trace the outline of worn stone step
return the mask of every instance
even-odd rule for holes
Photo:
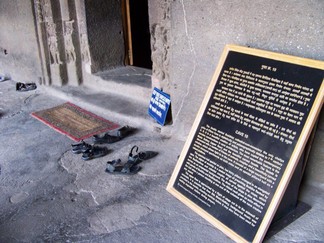
[[[122,67],[118,67],[111,70],[107,70],[99,73],[93,74],[83,73],[83,85],[92,89],[107,93],[112,93],[112,94],[124,97],[127,99],[131,99],[144,104],[147,105],[150,98],[152,92],[151,75],[152,70],[137,67],[129,66]]]

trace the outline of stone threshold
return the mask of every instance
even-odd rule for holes
[[[132,88],[131,85],[119,84],[115,82],[99,80],[95,84],[100,86],[95,87],[83,85],[75,87],[76,86],[64,86],[60,87],[54,86],[42,86],[42,89],[49,95],[51,95],[79,106],[104,118],[115,122],[121,125],[130,125],[142,129],[159,131],[159,126],[148,114],[148,109],[151,92],[151,88],[139,87]],[[127,89],[131,89],[131,92],[129,96]],[[103,81],[106,85],[100,85]]]
[[[135,100],[138,102],[143,103],[143,105],[148,105],[149,101],[152,91],[151,70],[132,66],[122,66],[109,70],[93,74],[83,73],[83,86],[87,87],[91,89],[120,96],[126,99]]]

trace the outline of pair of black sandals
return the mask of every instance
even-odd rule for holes
[[[128,158],[127,162],[123,163],[122,163],[121,159],[110,161],[107,162],[106,172],[112,174],[131,174],[129,175],[135,174],[141,170],[141,168],[138,164],[145,160],[146,160],[150,159],[154,157],[159,153],[152,151],[138,152],[138,146],[134,145],[136,146],[133,146],[128,156]]]
[[[124,126],[115,131],[115,135],[114,132],[110,133],[109,132],[99,135],[94,135],[92,138],[93,142],[96,144],[109,144],[117,142],[130,135],[134,133],[135,133],[136,129],[132,127],[128,126]]]
[[[74,154],[78,154],[82,153],[82,159],[85,160],[89,160],[105,156],[109,153],[108,147],[104,147],[95,145],[96,144],[109,144],[117,142],[130,135],[134,133],[136,129],[132,127],[128,126],[123,126],[114,132],[110,133],[105,133],[101,135],[94,135],[92,138],[94,145],[91,145],[87,143],[82,140],[80,143],[76,144],[72,144],[72,151]]]
[[[127,162],[123,164],[121,159],[110,161],[107,162],[106,172],[112,174],[135,174],[142,169],[138,164],[145,160],[150,159],[154,157],[159,153],[152,151],[138,152],[139,147],[135,145],[132,148],[128,156]],[[82,153],[82,160],[89,160],[105,156],[110,151],[105,147],[94,146],[86,143],[83,140],[81,143],[72,145],[72,151],[74,154],[78,154]]]
[[[76,144],[72,144],[72,152],[75,154],[82,154],[82,160],[89,160],[105,156],[109,153],[108,147],[98,146],[94,144],[102,144],[107,143],[109,144],[117,142],[126,137],[134,133],[135,129],[129,126],[125,126],[115,131],[115,134],[111,133],[106,133],[102,135],[94,135],[92,138],[94,145],[88,144],[82,140],[81,142]],[[138,146],[134,145],[129,154],[126,162],[124,163],[119,159],[107,162],[106,172],[112,174],[135,174],[142,169],[138,164],[145,160],[155,157],[159,153],[152,151],[138,152]]]
[[[82,140],[80,143],[76,144],[72,144],[72,152],[75,154],[81,154],[82,152],[82,157],[80,157],[84,160],[89,160],[105,156],[106,155],[110,152],[109,151],[107,147],[103,147],[99,146],[91,145],[87,143]]]

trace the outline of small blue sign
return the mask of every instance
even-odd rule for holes
[[[148,112],[148,114],[156,120],[159,124],[163,126],[165,122],[167,116],[171,101],[169,95],[156,88],[154,88],[150,101]]]

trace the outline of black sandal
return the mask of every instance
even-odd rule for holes
[[[92,147],[92,145],[85,143],[82,139],[81,142],[77,144],[71,144],[72,150],[72,151],[74,154],[78,154],[86,152],[86,151],[91,149]]]
[[[137,164],[142,162],[142,161],[150,159],[154,157],[159,153],[152,151],[139,152],[138,154],[134,155],[133,154],[133,149],[136,148],[136,153],[138,150],[138,146],[134,145],[136,146],[133,146],[130,153],[129,152],[129,156],[128,160],[132,160]]]
[[[133,151],[135,148],[136,152],[135,150],[136,154],[138,150],[138,146],[134,145],[136,146],[133,146],[130,152],[128,157],[128,161],[123,165],[118,165],[121,164],[121,160],[119,159],[107,162],[107,166],[105,171],[108,173],[117,174],[135,174],[142,169],[141,168],[138,164],[145,160],[152,158],[158,154],[159,153],[151,151],[143,152],[139,152],[138,154],[134,155],[133,156]]]
[[[116,136],[110,135],[107,133],[102,136],[98,135],[93,135],[93,142],[96,144],[102,144],[106,143],[109,144],[117,142],[120,140],[121,140],[121,138]]]
[[[22,83],[18,82],[17,84],[16,82],[16,91],[26,91],[35,90],[37,87],[35,83]]]
[[[109,151],[106,147],[92,146],[91,148],[86,151],[82,154],[82,159],[85,160],[89,160],[105,156],[106,155],[110,152]]]
[[[102,144],[106,143],[109,144],[117,142],[126,137],[134,133],[136,129],[132,127],[128,126],[125,126],[118,129],[116,135],[112,135],[112,134],[108,132],[101,136],[102,135],[94,135],[92,138],[94,143],[97,144]]]
[[[115,174],[128,174],[130,175],[135,174],[142,169],[140,168],[142,167],[135,165],[132,161],[128,161],[123,165],[119,165],[121,162],[120,158],[116,160],[110,161],[107,162],[107,166],[105,171],[108,173]]]
[[[121,138],[121,139],[133,134],[134,133],[136,132],[136,129],[132,127],[128,126],[123,126],[123,127],[117,130],[117,136]]]

